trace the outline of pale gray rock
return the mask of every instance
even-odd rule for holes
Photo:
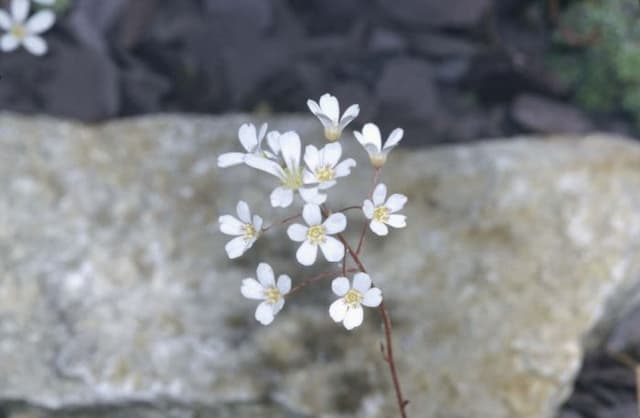
[[[240,280],[253,274],[258,260],[267,261],[299,282],[314,272],[291,261],[295,248],[281,231],[270,232],[239,262],[228,261],[222,248],[227,239],[218,232],[216,221],[219,214],[232,212],[238,198],[248,201],[269,220],[286,216],[267,207],[273,179],[244,168],[217,169],[216,155],[238,148],[235,132],[246,116],[216,118],[167,116],[133,119],[97,126],[5,115],[0,117],[0,399],[8,417],[144,418],[167,417],[396,417],[389,377],[378,350],[382,335],[377,311],[368,309],[363,327],[348,333],[332,322],[326,310],[333,298],[327,281],[292,298],[272,326],[264,327],[253,321],[254,304],[239,295]],[[609,320],[636,302],[640,237],[640,149],[634,142],[595,134],[584,138],[520,139],[418,151],[394,150],[383,178],[392,191],[408,194],[409,229],[391,232],[385,240],[368,236],[364,259],[386,299],[394,322],[398,366],[412,417],[551,417],[569,392],[586,344],[598,343],[594,327],[605,329]],[[335,208],[361,203],[371,173],[352,137],[345,138],[347,154],[357,155],[361,167],[337,188],[329,204]],[[305,140],[321,144],[320,123],[305,117],[274,118],[272,129],[296,129]],[[351,239],[360,226],[352,212]]]

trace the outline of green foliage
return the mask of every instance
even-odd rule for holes
[[[598,111],[615,111],[622,110],[631,114],[640,125],[640,6],[637,0],[585,0],[572,3],[563,14],[555,36],[556,47],[549,60],[550,65],[561,80],[569,83],[574,88],[576,100],[587,108]]]

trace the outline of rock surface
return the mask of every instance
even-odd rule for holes
[[[239,198],[248,201],[270,220],[284,216],[267,208],[266,195],[273,181],[246,168],[216,169],[216,154],[238,148],[235,132],[246,117],[204,118],[166,116],[123,121],[95,127],[6,115],[0,117],[0,401],[8,417],[136,418],[141,417],[380,417],[396,416],[387,371],[380,357],[381,330],[376,312],[367,311],[363,327],[349,334],[331,321],[326,310],[333,297],[326,282],[291,299],[272,327],[262,327],[251,318],[255,305],[239,296],[240,279],[253,274],[258,259],[267,261],[299,282],[313,273],[289,261],[295,249],[281,231],[269,232],[241,262],[228,262],[222,246],[226,240],[217,230],[217,215],[230,212]],[[365,245],[365,262],[384,293],[394,319],[398,364],[412,417],[551,417],[570,391],[581,361],[585,338],[591,329],[631,305],[638,282],[637,250],[640,243],[640,147],[627,140],[602,136],[581,138],[525,139],[422,151],[394,151],[383,179],[393,191],[408,194],[409,229],[394,231],[384,240],[369,237]],[[331,207],[361,203],[351,190],[367,188],[369,168],[360,168],[334,192]],[[293,117],[274,120],[272,128],[297,130],[303,138],[320,141],[319,123],[310,119]],[[347,154],[363,156],[349,137]]]

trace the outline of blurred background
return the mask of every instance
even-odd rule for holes
[[[361,123],[374,120],[386,128],[404,126],[408,144],[459,142],[531,132],[582,132],[597,130],[634,134],[640,114],[640,93],[628,88],[640,84],[637,17],[638,11],[635,0],[597,1],[536,0],[455,0],[445,1],[405,0],[233,0],[108,0],[57,0],[58,22],[45,36],[51,50],[45,57],[35,57],[24,51],[0,55],[0,109],[52,115],[92,122],[156,112],[193,112],[211,114],[244,111],[264,113],[306,111],[305,101],[330,91],[345,103],[361,103]]]
[[[350,129],[374,120],[386,132],[399,126],[406,130],[402,145],[419,146],[478,141],[491,138],[514,138],[522,134],[585,134],[597,131],[635,137],[640,133],[640,8],[636,0],[99,0],[56,0],[52,6],[33,4],[36,9],[53,7],[58,19],[52,29],[42,35],[50,48],[46,56],[35,56],[22,49],[0,55],[0,110],[28,115],[46,115],[94,124],[134,116],[162,113],[187,113],[213,115],[250,112],[259,120],[277,119],[281,114],[307,112],[306,101],[328,92],[338,97],[342,106],[360,103],[361,113]],[[589,353],[572,395],[556,416],[564,418],[630,418],[636,416],[635,362],[611,356],[604,348]],[[185,170],[176,163],[176,170],[161,181],[154,177],[132,195],[137,196],[175,181],[182,188],[176,202],[192,197],[191,185],[205,197],[209,191],[195,174],[181,183]],[[640,353],[640,309],[615,326],[615,350]],[[173,168],[172,155],[183,151],[170,141],[190,136],[190,121],[177,123],[162,140],[171,145],[159,160]],[[31,412],[27,415],[11,415],[25,408],[20,400],[0,412],[0,417],[104,417],[63,412]],[[43,159],[51,167],[68,152],[49,152],[45,129],[29,122],[44,145]],[[119,185],[115,179],[95,201],[97,224],[110,217],[101,212]],[[81,175],[66,182],[67,166],[60,164],[60,185],[51,180],[53,194],[82,185]],[[235,344],[246,337],[246,322],[228,319]],[[147,172],[127,171],[134,163],[121,169],[128,182],[147,181]],[[211,202],[202,197],[203,219],[183,221],[200,231],[200,221],[211,215]],[[140,150],[153,149],[155,142],[124,124],[135,135],[142,135]],[[209,175],[213,163],[205,158],[194,170]],[[16,186],[15,196],[37,190],[24,181]],[[241,119],[230,119],[220,137],[235,131]],[[74,278],[95,273],[84,264]],[[208,142],[194,139],[194,155]],[[0,221],[11,203],[0,202]],[[57,200],[46,195],[44,200],[58,211]],[[304,132],[312,132],[313,128],[294,118]],[[168,417],[137,412],[132,417]],[[115,220],[129,209],[114,208]],[[9,10],[11,0],[0,0],[0,7]],[[109,165],[96,178],[113,174]],[[33,230],[30,219],[25,220],[28,232],[26,236]],[[75,132],[83,145],[85,132]],[[179,203],[177,213],[189,218]],[[616,159],[610,166],[627,166]],[[170,416],[199,416],[181,412]],[[124,221],[120,234],[131,226]],[[118,250],[120,235],[113,236]],[[100,149],[101,158],[110,153]]]

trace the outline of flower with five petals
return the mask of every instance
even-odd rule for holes
[[[257,280],[253,278],[247,278],[242,281],[241,292],[243,296],[249,299],[262,300],[255,312],[255,319],[264,325],[268,325],[273,322],[274,318],[281,310],[285,303],[284,296],[290,292],[291,288],[291,278],[286,275],[280,275],[276,282],[274,272],[270,265],[266,263],[260,263],[257,268]]]
[[[328,189],[336,184],[336,179],[350,174],[352,168],[356,166],[356,161],[350,158],[338,163],[342,153],[342,147],[340,143],[329,143],[319,150],[314,145],[308,145],[305,150],[304,158],[307,168],[304,173],[304,180],[305,184],[317,184],[320,190]]]
[[[254,245],[255,241],[260,237],[263,220],[258,214],[252,216],[248,204],[243,201],[239,201],[236,207],[238,218],[228,215],[219,216],[219,223],[221,231],[225,234],[235,236],[235,237],[225,245],[225,249],[230,259],[238,258]]]
[[[364,201],[362,209],[366,217],[371,220],[369,225],[371,230],[380,237],[388,234],[388,225],[395,228],[402,228],[406,227],[406,216],[394,213],[403,208],[407,201],[407,197],[401,194],[393,194],[386,200],[387,189],[385,184],[381,183],[375,187],[372,197],[372,201],[368,199]]]
[[[12,0],[10,8],[12,14],[0,9],[0,29],[7,32],[0,37],[0,50],[7,52],[12,51],[22,46],[31,54],[40,56],[46,53],[48,48],[44,39],[39,35],[52,27],[55,21],[55,14],[49,10],[40,10],[32,16],[28,18],[30,7],[30,0]]]
[[[363,126],[362,132],[354,131],[355,137],[368,153],[372,165],[377,168],[381,168],[385,163],[389,152],[399,143],[402,138],[404,133],[403,129],[399,128],[394,129],[390,134],[383,147],[379,128],[374,123],[368,123]]]
[[[287,230],[287,234],[291,240],[302,243],[296,253],[296,257],[299,263],[306,266],[312,265],[317,259],[318,246],[328,262],[337,262],[343,259],[345,247],[339,240],[329,235],[337,234],[345,230],[347,222],[345,215],[341,213],[337,213],[331,214],[323,223],[320,206],[312,204],[306,204],[303,209],[302,216],[307,225],[297,224],[290,225]]]
[[[361,325],[363,318],[363,310],[362,305],[369,307],[378,307],[382,301],[382,293],[380,289],[372,287],[372,282],[369,275],[361,272],[354,275],[352,286],[346,277],[338,277],[332,281],[332,291],[341,298],[337,300],[330,305],[329,312],[332,319],[336,322],[342,322],[346,329],[350,330]]]
[[[340,138],[345,127],[358,116],[360,110],[359,105],[355,104],[349,107],[340,118],[340,109],[338,99],[328,93],[321,96],[318,103],[310,99],[307,102],[308,107],[313,114],[318,118],[323,125],[326,139],[332,142]]]

